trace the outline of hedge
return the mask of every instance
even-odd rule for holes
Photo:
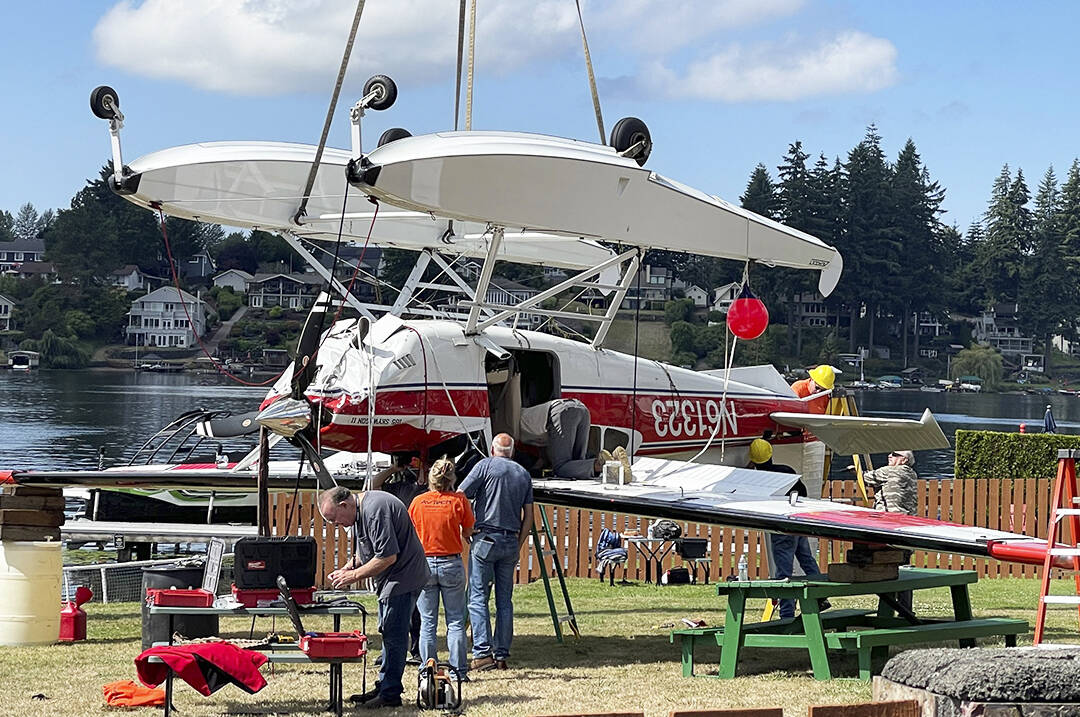
[[[957,430],[954,470],[956,479],[987,478],[1005,479],[1052,478],[1056,476],[1057,460],[1057,450],[1065,448],[1080,449],[1080,436],[1045,433],[1024,434],[989,431]]]

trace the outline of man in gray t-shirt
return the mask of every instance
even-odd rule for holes
[[[509,459],[513,452],[513,438],[504,433],[494,437],[490,458],[479,460],[458,488],[472,503],[476,520],[475,533],[471,544],[468,605],[473,636],[473,660],[470,667],[475,670],[506,668],[513,634],[513,615],[512,594],[514,573],[520,551],[528,537],[533,524],[533,490],[530,476],[522,467]],[[494,583],[496,619],[494,635],[491,630],[488,600]]]
[[[326,521],[341,526],[353,526],[353,557],[342,567],[332,572],[328,577],[335,588],[341,588],[367,578],[374,578],[378,598],[379,629],[383,639],[383,660],[376,689],[364,696],[366,707],[401,706],[402,680],[408,647],[410,619],[420,590],[427,582],[429,573],[424,551],[403,503],[393,496],[381,491],[362,491],[353,496],[346,488],[338,487],[320,493],[318,504],[320,512]]]

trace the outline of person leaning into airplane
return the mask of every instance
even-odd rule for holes
[[[458,488],[472,503],[475,519],[475,530],[470,550],[468,607],[472,627],[473,659],[470,666],[472,670],[506,669],[513,635],[513,611],[512,594],[515,569],[521,549],[529,535],[533,524],[533,491],[531,478],[526,470],[511,459],[514,452],[514,439],[505,432],[493,437],[491,456],[478,461]],[[496,616],[495,630],[492,635],[488,602],[493,583],[495,594]]]
[[[462,681],[468,681],[466,618],[466,579],[462,554],[474,527],[475,518],[469,501],[463,493],[453,490],[456,478],[454,462],[445,457],[435,461],[428,473],[428,491],[416,498],[409,507],[409,513],[423,546],[431,576],[422,590],[417,603],[422,618],[420,648],[421,661],[425,665],[429,659],[437,659],[437,634],[440,596],[444,607],[450,663]]]
[[[835,383],[835,370],[832,366],[823,364],[809,370],[809,378],[794,382],[791,387],[798,397],[803,398],[825,391],[832,391]],[[829,395],[824,395],[807,402],[807,408],[810,413],[825,414],[829,403]]]
[[[602,464],[598,458],[588,458],[586,454],[591,423],[589,411],[578,399],[556,399],[520,410],[519,435],[522,443],[531,446],[545,448],[555,475],[561,478],[592,478],[598,474]]]
[[[327,522],[344,527],[352,526],[353,555],[344,566],[330,573],[328,577],[334,588],[338,589],[368,578],[374,578],[378,600],[378,628],[383,640],[383,661],[375,688],[367,693],[352,697],[370,709],[401,705],[402,683],[408,645],[410,620],[418,595],[430,576],[422,545],[402,501],[382,491],[359,491],[354,495],[346,488],[340,486],[321,492],[318,501],[319,512]]]
[[[807,537],[778,533],[770,533],[771,557],[774,579],[783,580],[793,577],[795,559],[809,579],[822,576]],[[759,470],[790,474],[796,474],[795,470],[786,465],[773,463],[773,447],[768,441],[758,438],[751,442],[749,449],[750,467]],[[779,612],[781,619],[795,617],[795,599],[784,599],[780,601]],[[807,489],[800,479],[792,488],[801,497],[807,497]],[[826,601],[820,608],[826,609],[830,606]]]

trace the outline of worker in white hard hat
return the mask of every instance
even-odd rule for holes
[[[792,388],[798,397],[803,398],[826,391],[832,391],[835,384],[836,369],[829,365],[823,364],[809,370],[809,378],[798,381],[793,384]],[[807,402],[808,411],[812,413],[825,414],[828,407],[829,395],[824,395]]]

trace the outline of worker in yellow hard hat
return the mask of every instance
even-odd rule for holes
[[[836,369],[829,365],[823,364],[809,370],[809,378],[798,381],[793,384],[792,388],[798,397],[803,398],[825,391],[832,391],[835,384]],[[824,395],[807,402],[808,411],[812,413],[825,414],[829,403],[829,395]]]
[[[794,571],[794,565],[797,561],[808,579],[819,578],[821,574],[807,537],[774,533],[770,537],[770,562],[772,569],[772,578],[780,580],[792,578]],[[789,466],[772,463],[773,447],[769,442],[760,437],[752,441],[749,447],[750,468],[775,472],[793,474],[797,472]],[[780,600],[778,608],[781,619],[793,618],[795,613],[795,601],[791,599]],[[800,497],[807,497],[807,490],[800,479],[790,488]],[[826,601],[820,605],[820,609],[827,609],[831,605]]]
[[[773,472],[793,474],[797,472],[789,466],[773,463],[772,459],[773,455],[773,447],[766,439],[758,438],[752,441],[749,447],[748,454],[750,463],[749,467]],[[805,496],[805,488],[803,488],[803,493]]]

